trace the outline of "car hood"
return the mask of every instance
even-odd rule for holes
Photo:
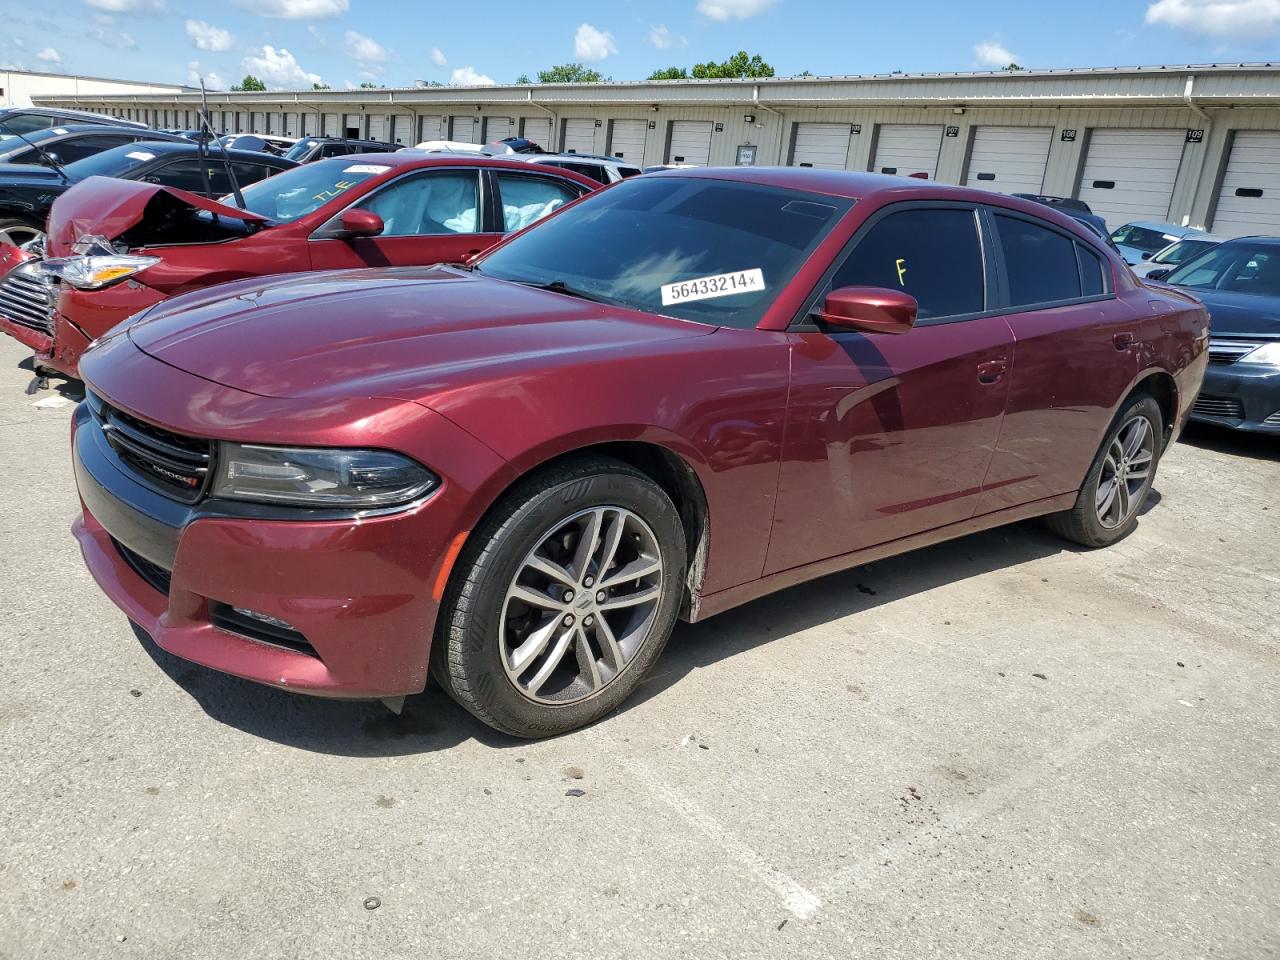
[[[264,222],[266,217],[217,202],[178,188],[143,182],[94,176],[74,185],[56,201],[50,213],[47,228],[47,250],[50,257],[68,256],[75,241],[85,236],[99,236],[113,241],[136,227],[152,223],[172,222],[174,218],[185,212],[209,211],[221,217],[252,222]]]
[[[1197,288],[1181,288],[1191,293],[1203,302],[1210,313],[1212,335],[1217,336],[1247,336],[1280,337],[1280,297],[1256,295]]]
[[[157,306],[127,328],[136,347],[170,365],[214,382],[259,395],[274,397],[378,396],[426,402],[433,394],[526,370],[543,374],[549,365],[566,365],[664,341],[711,334],[714,327],[621,309],[438,266],[344,271],[250,279],[187,294]]]

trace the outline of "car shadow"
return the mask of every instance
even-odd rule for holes
[[[34,357],[27,357],[17,365],[19,369],[28,371],[32,378],[25,389],[26,395],[34,395],[47,391],[52,392],[76,402],[84,400],[84,388],[82,382],[56,374],[45,376],[37,375],[35,371]]]
[[[1017,566],[1063,552],[1086,552],[1083,548],[1055,537],[1036,519],[971,535],[824,577],[779,592],[697,624],[680,623],[654,670],[617,712],[626,712],[660,695],[695,670],[709,667],[759,646],[818,625],[864,613],[886,603],[929,592],[939,586]],[[156,664],[214,720],[262,739],[317,753],[357,757],[393,757],[444,750],[472,738],[493,749],[520,748],[526,741],[496,732],[471,716],[432,683],[424,693],[406,698],[402,714],[394,715],[379,702],[323,699],[278,690],[195,665],[162,650],[139,625],[131,625],[141,645]],[[1143,514],[1159,502],[1159,493],[1152,491]]]
[[[1189,422],[1180,437],[1179,441],[1205,450],[1262,460],[1280,461],[1280,436],[1251,433],[1200,422]]]

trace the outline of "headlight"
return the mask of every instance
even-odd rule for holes
[[[1280,366],[1280,340],[1261,345],[1238,360],[1237,363],[1261,364],[1275,366]]]
[[[313,507],[372,509],[406,504],[438,486],[439,478],[417,462],[389,450],[302,448],[250,445],[222,442],[211,495],[230,499]]]
[[[46,274],[55,276],[80,290],[96,290],[111,286],[161,261],[158,257],[119,255],[101,255],[97,256],[74,256],[43,261],[42,269]]]

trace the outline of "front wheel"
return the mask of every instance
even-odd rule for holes
[[[0,219],[0,241],[15,246],[19,246],[43,236],[43,231],[39,225],[21,218],[8,217]]]
[[[445,597],[432,658],[434,676],[463,707],[494,728],[521,737],[553,736],[589,724],[618,706],[638,684],[662,650],[674,626],[684,586],[686,549],[678,511],[666,493],[649,478],[620,461],[602,458],[560,465],[530,479],[509,493],[470,537]]]
[[[1128,535],[1136,527],[1138,515],[1150,492],[1162,450],[1163,425],[1160,408],[1154,399],[1146,395],[1137,395],[1129,400],[1118,413],[1098,452],[1072,509],[1048,517],[1049,526],[1061,537],[1089,547],[1108,546]]]

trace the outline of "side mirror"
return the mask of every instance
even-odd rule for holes
[[[1171,274],[1172,269],[1157,269],[1147,273],[1145,279],[1152,280],[1163,280]]]
[[[356,208],[349,208],[340,215],[341,236],[347,239],[376,236],[382,233],[384,229],[384,221],[380,216],[366,209]]]
[[[1153,253],[1149,252],[1145,252],[1141,254],[1142,261],[1148,261],[1152,259]]]
[[[39,157],[39,161],[42,165],[49,166],[63,163],[57,152],[47,150]]]
[[[876,287],[851,286],[832,290],[827,296],[816,316],[827,325],[869,333],[902,334],[911,330],[917,318],[918,306],[916,299],[903,291]]]

